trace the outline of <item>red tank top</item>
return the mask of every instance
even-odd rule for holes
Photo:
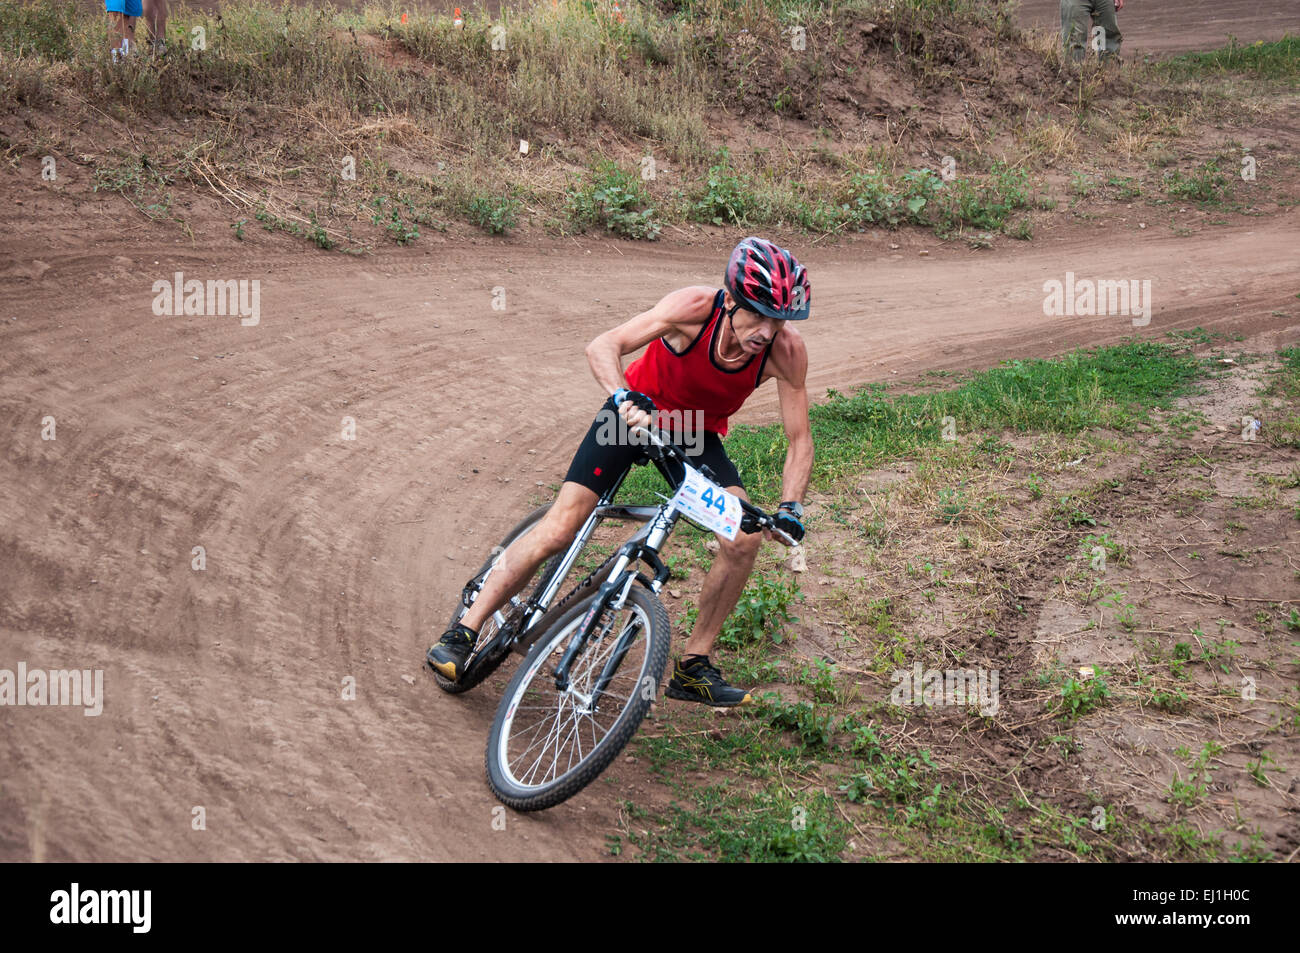
[[[628,367],[625,375],[629,388],[650,395],[658,408],[672,415],[661,420],[660,426],[671,429],[674,423],[689,429],[696,427],[696,411],[703,411],[703,429],[725,436],[728,430],[728,418],[738,410],[760,382],[771,348],[771,344],[759,355],[753,355],[744,365],[731,370],[726,369],[714,360],[715,340],[724,315],[724,290],[718,290],[711,316],[691,343],[681,352],[674,351],[662,338],[652,341],[643,355]]]

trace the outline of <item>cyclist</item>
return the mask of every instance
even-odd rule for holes
[[[585,350],[594,378],[611,394],[579,447],[554,504],[534,530],[512,543],[465,615],[427,652],[427,663],[450,680],[459,675],[475,643],[479,626],[523,588],[546,558],[569,547],[601,497],[647,451],[634,436],[611,442],[609,420],[617,411],[628,430],[655,425],[659,413],[683,424],[668,431],[676,439],[689,420],[702,420],[704,433],[695,450],[693,465],[710,467],[718,484],[747,501],[740,475],[721,445],[730,418],[756,388],[769,378],[775,378],[788,445],[776,525],[796,540],[804,536],[802,500],[812,471],[813,449],[805,383],[807,356],[804,340],[789,322],[809,318],[811,291],[805,268],[786,250],[758,237],[747,237],[734,248],[724,274],[725,290],[693,285],[667,294],[651,309],[598,336]],[[718,534],[719,551],[703,583],[696,622],[666,689],[667,696],[726,708],[752,701],[748,691],[728,685],[709,657],[723,621],[733,610],[751,572],[762,535],[739,533],[733,542]],[[623,371],[622,358],[648,344],[646,352]]]

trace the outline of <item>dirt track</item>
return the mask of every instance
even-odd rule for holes
[[[483,745],[500,683],[452,700],[421,675],[419,662],[470,562],[562,469],[600,394],[586,370],[581,348],[595,334],[681,284],[715,281],[725,249],[666,249],[607,244],[516,249],[503,245],[390,254],[355,262],[292,247],[259,261],[158,244],[88,251],[21,239],[3,278],[0,411],[9,424],[0,475],[0,564],[6,568],[0,619],[7,655],[44,668],[104,668],[108,702],[99,719],[66,708],[7,711],[0,848],[3,859],[297,859],[596,858],[614,819],[611,793],[591,792],[541,817],[512,818],[507,832],[491,831],[493,800],[481,778]],[[1300,234],[1284,217],[1181,239],[1142,233],[1089,261],[1083,238],[982,253],[955,248],[889,250],[889,237],[804,255],[814,277],[816,316],[807,326],[813,393],[940,368],[969,367],[1111,341],[1135,331],[1127,319],[1044,318],[1041,282],[1064,273],[1151,276],[1157,309],[1144,335],[1197,325],[1229,331],[1283,330],[1300,263]],[[189,277],[260,277],[261,324],[242,328],[237,317],[154,317],[150,282],[180,269]],[[756,397],[741,420],[773,420],[775,392]],[[194,805],[207,808],[207,832],[189,830]],[[44,415],[57,418],[57,440],[39,439]],[[507,311],[490,310],[492,287],[506,288]],[[357,700],[340,700],[341,679],[356,677]],[[356,442],[340,439],[343,416],[357,419]],[[207,570],[190,569],[193,546],[206,548]]]
[[[1131,0],[1117,16],[1123,40],[1121,55],[1128,57],[1207,49],[1226,45],[1232,36],[1242,44],[1278,39],[1286,33],[1300,34],[1300,6],[1286,3],[1261,3],[1256,0]],[[1022,0],[1018,20],[1022,26],[1060,30],[1059,0]]]
[[[601,784],[543,816],[510,816],[505,832],[492,830],[494,801],[482,778],[483,743],[505,675],[463,698],[444,697],[419,670],[424,648],[440,630],[468,566],[563,469],[601,395],[581,354],[591,337],[684,283],[717,283],[728,244],[679,249],[608,243],[434,245],[353,260],[282,241],[248,245],[151,239],[120,200],[96,201],[71,226],[65,209],[7,175],[0,179],[0,421],[0,667],[104,668],[107,699],[98,719],[74,709],[8,708],[0,722],[0,860],[598,859],[615,818],[617,791]],[[813,394],[935,369],[976,367],[1116,340],[1135,331],[1126,318],[1044,318],[1042,282],[1065,275],[1152,278],[1156,309],[1145,336],[1187,326],[1295,337],[1291,316],[1300,264],[1300,232],[1290,214],[1177,238],[1162,229],[1110,231],[1111,246],[1096,254],[1097,231],[981,251],[882,234],[843,247],[795,246],[813,274],[815,317],[806,327]],[[261,323],[242,328],[237,317],[155,317],[151,284],[178,271],[188,278],[261,280]],[[1123,14],[1127,52],[1219,43],[1217,25],[1147,34],[1136,4]],[[768,386],[737,419],[750,423],[775,420],[775,390]],[[1250,24],[1254,3],[1194,4]],[[1264,35],[1280,35],[1290,14],[1257,15]],[[206,808],[207,831],[191,830],[193,807]],[[40,439],[44,416],[56,418],[57,440]],[[357,440],[341,440],[343,417],[356,418]],[[1152,4],[1151,25],[1169,21],[1168,4]],[[193,546],[205,547],[207,569],[191,570]],[[356,678],[356,701],[340,699],[344,677]],[[506,311],[490,308],[495,286],[506,290]],[[1247,26],[1231,26],[1242,41],[1258,38]]]

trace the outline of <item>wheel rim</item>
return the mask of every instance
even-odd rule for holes
[[[522,790],[535,791],[559,783],[585,763],[610,733],[641,690],[643,678],[649,663],[648,642],[650,619],[645,610],[629,601],[621,610],[613,611],[599,638],[593,635],[570,668],[569,688],[562,692],[555,688],[553,671],[586,614],[581,612],[530,659],[525,675],[512,697],[502,725],[497,755],[498,764],[507,782]],[[611,658],[622,634],[633,624],[639,628],[617,671],[599,699],[594,712],[590,710],[591,696],[606,662]]]

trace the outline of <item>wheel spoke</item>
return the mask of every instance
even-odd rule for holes
[[[550,738],[550,731],[540,742],[541,748],[537,758],[530,767],[523,775],[527,778],[531,778],[533,774],[545,756],[547,744]],[[519,755],[517,760],[511,764],[522,762],[532,750],[538,746],[539,742],[535,742]],[[558,719],[558,714],[553,711],[551,717]],[[537,725],[539,730],[546,720],[545,719]]]
[[[576,633],[582,615],[550,639],[532,662],[533,668],[516,688],[500,738],[500,766],[511,783],[529,790],[549,786],[581,767],[599,748],[633,699],[642,672],[648,663],[649,620],[641,606],[629,603],[613,614],[604,632],[595,632],[570,665],[569,688],[562,692],[554,689],[554,667],[557,653],[562,653]],[[601,676],[623,637],[633,625],[639,630],[615,674],[599,698],[591,697]]]

